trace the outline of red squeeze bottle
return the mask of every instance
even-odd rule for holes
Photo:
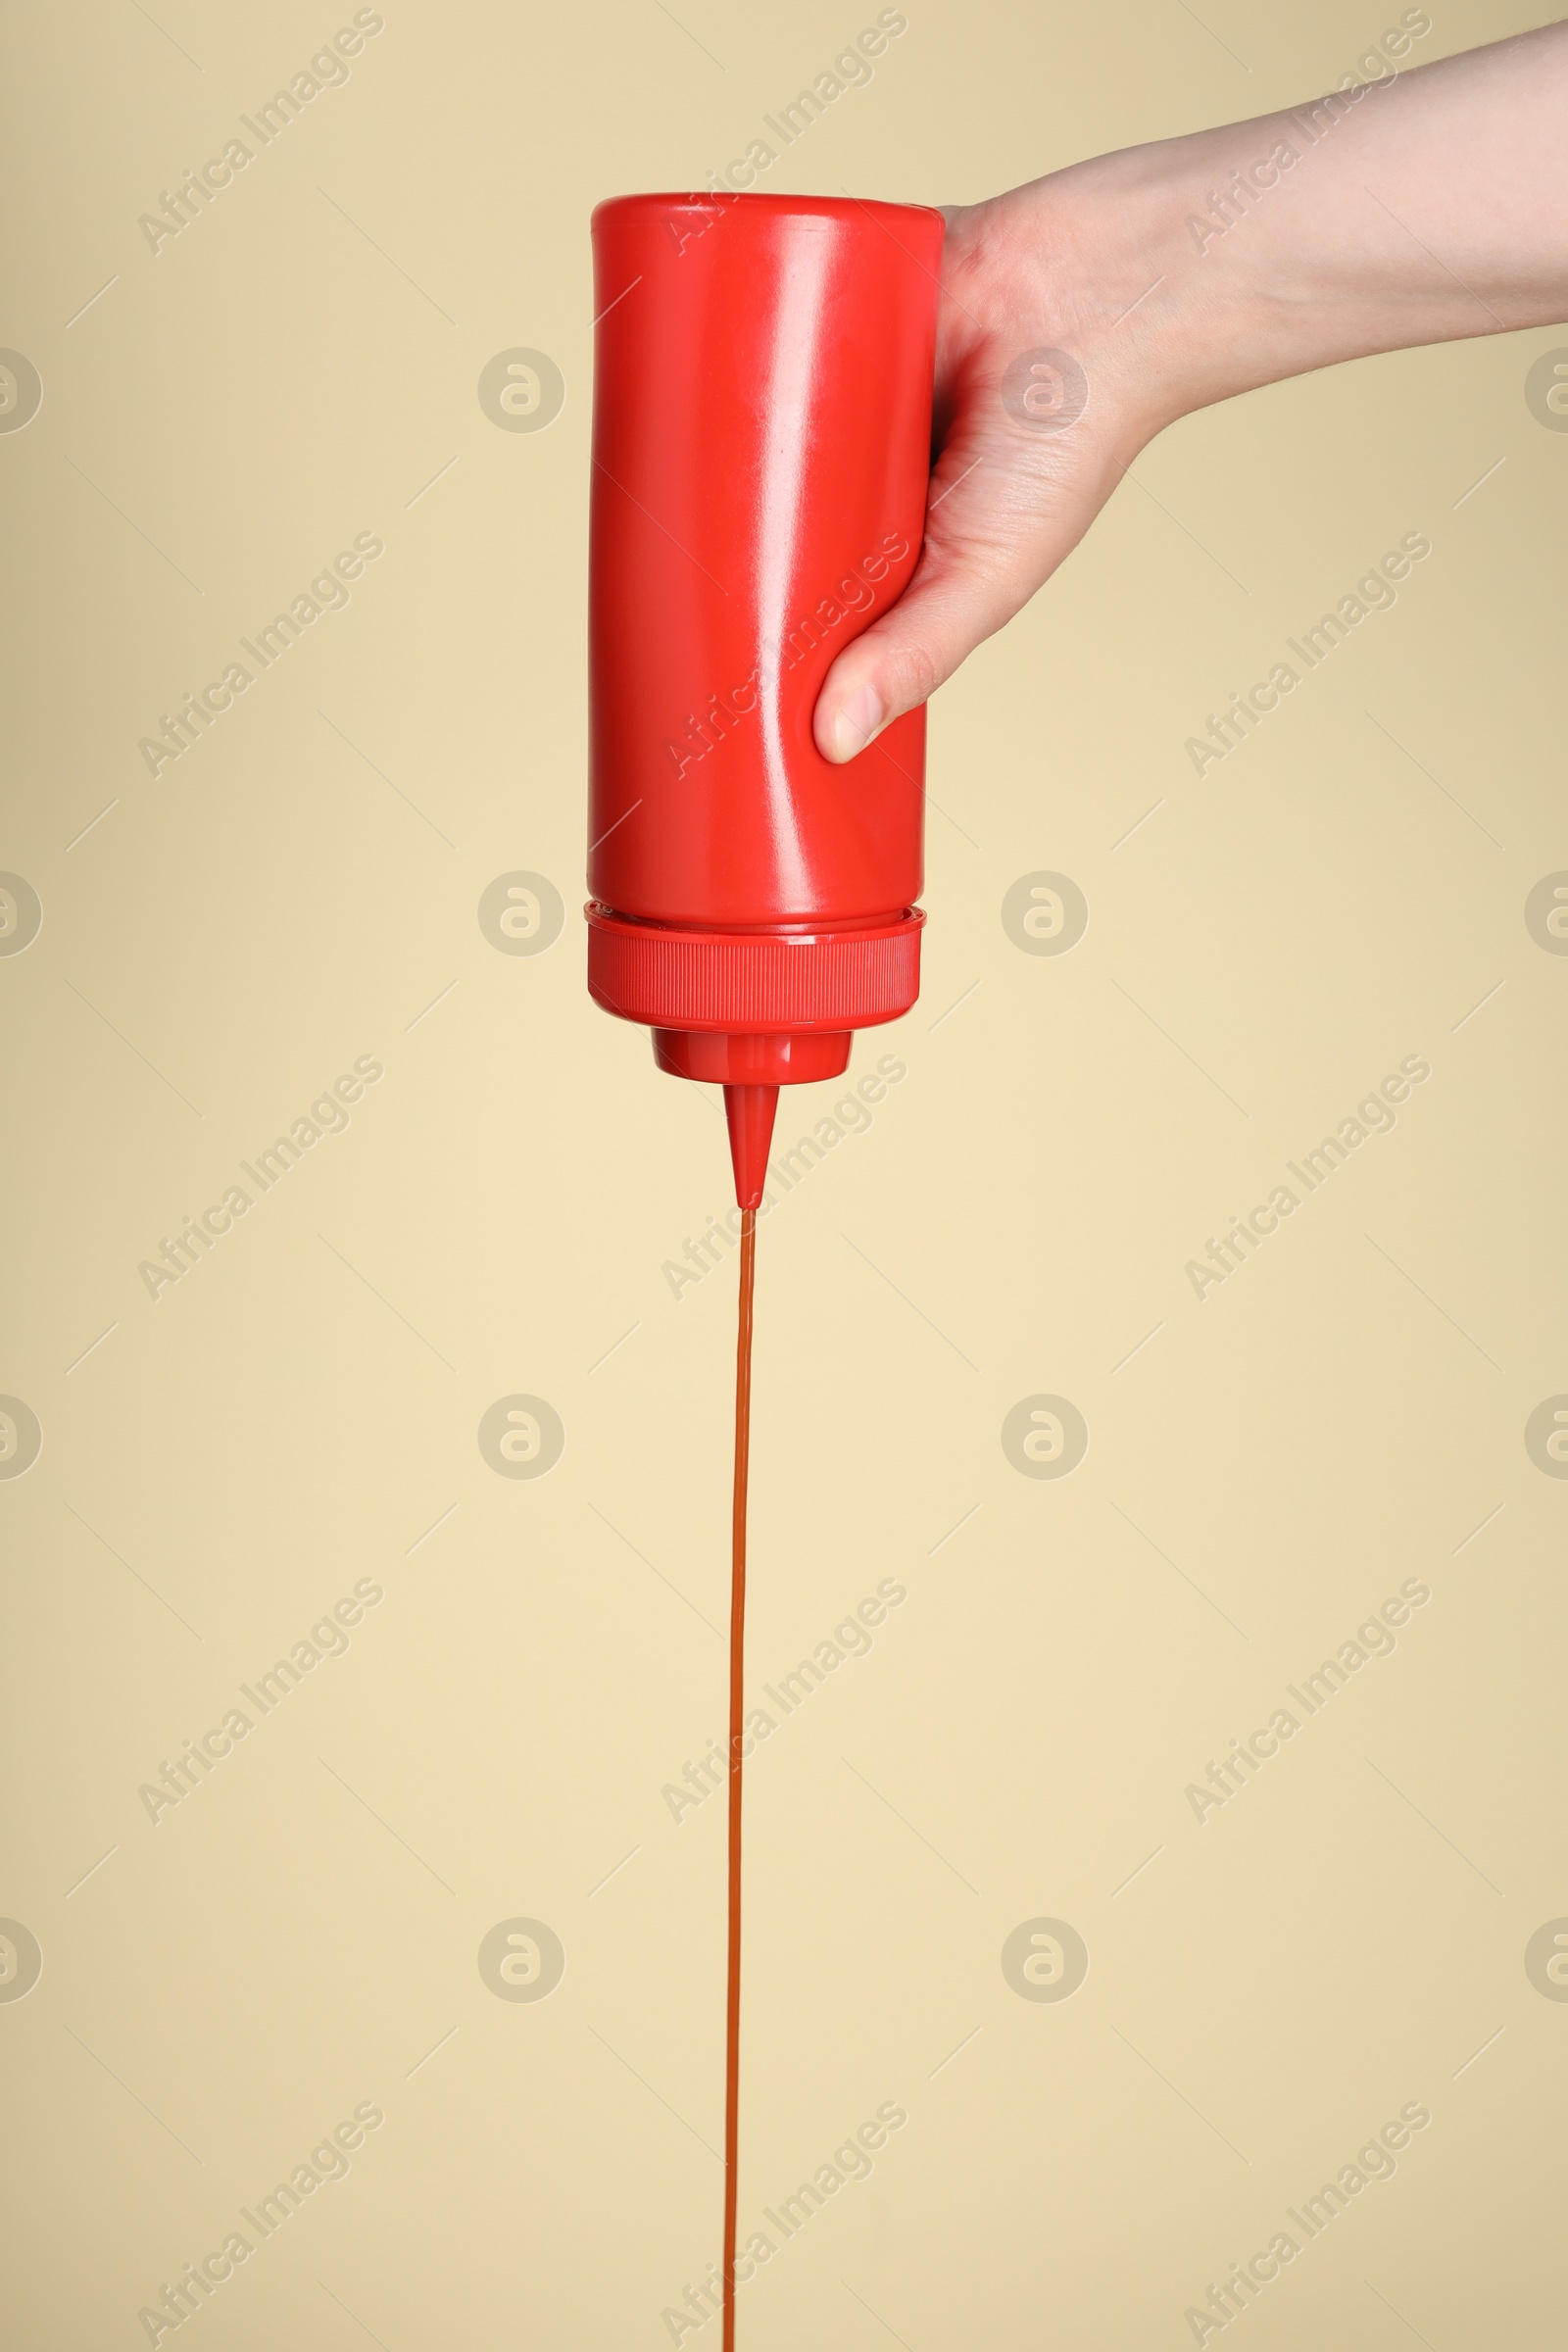
[[[590,591],[591,748],[588,988],[605,1010],[651,1026],[660,1068],[723,1085],[739,1205],[760,1202],[779,1085],[837,1077],[847,1066],[852,1032],[903,1015],[918,996],[925,712],[906,712],[847,764],[825,761],[812,741],[812,708],[835,656],[897,598],[916,565],[924,525],[943,217],[930,209],[808,196],[634,195],[603,203],[593,215],[597,323]]]

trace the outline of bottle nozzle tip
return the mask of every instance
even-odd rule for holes
[[[778,1098],[778,1085],[725,1084],[723,1090],[738,1205],[745,1209],[756,1209],[761,1202]]]

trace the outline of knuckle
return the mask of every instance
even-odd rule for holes
[[[949,674],[949,667],[941,662],[928,644],[920,640],[913,640],[898,649],[892,664],[892,680],[895,700],[901,709],[909,709],[927,701]]]

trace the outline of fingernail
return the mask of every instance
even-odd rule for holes
[[[882,725],[884,714],[881,700],[875,689],[869,685],[861,685],[851,694],[835,714],[832,725],[832,737],[835,757],[839,761],[848,760],[861,751]]]

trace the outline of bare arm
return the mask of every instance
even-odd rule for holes
[[[1568,320],[1568,22],[1268,117],[1101,157],[950,215],[937,362],[937,438],[924,553],[908,588],[833,664],[816,707],[815,738],[828,759],[851,759],[886,722],[924,699],[1032,597],[1082,536],[1143,446],[1179,416],[1270,381],[1375,352]]]

